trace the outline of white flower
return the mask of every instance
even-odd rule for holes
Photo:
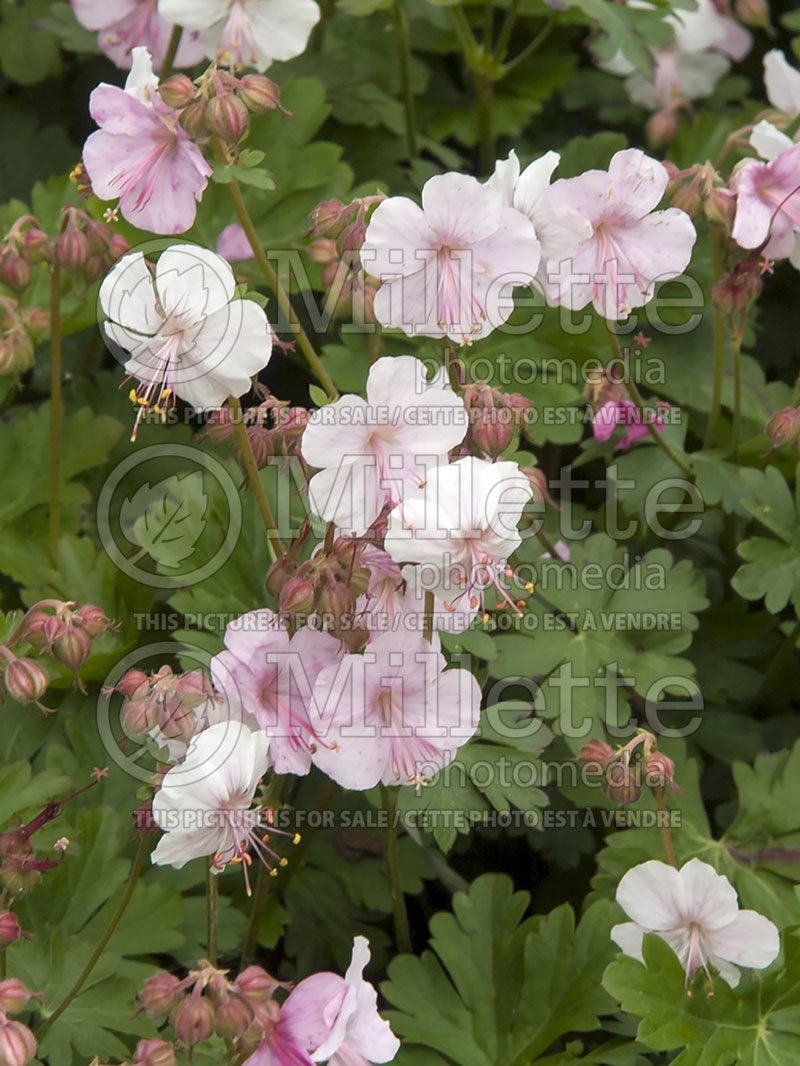
[[[153,800],[153,818],[164,833],[152,854],[152,863],[180,868],[192,859],[204,856],[215,856],[214,869],[222,869],[227,863],[244,861],[245,872],[250,860],[248,850],[251,846],[259,858],[265,847],[256,832],[263,832],[259,809],[250,810],[256,789],[268,766],[268,738],[265,732],[253,732],[240,722],[230,721],[211,726],[193,738],[183,762],[169,770]]]
[[[739,910],[736,892],[726,877],[717,873],[712,866],[695,858],[686,863],[680,870],[659,861],[648,861],[629,870],[620,881],[616,895],[617,901],[633,921],[612,927],[611,937],[625,953],[642,961],[642,944],[644,933],[655,932],[672,947],[686,971],[686,986],[699,968],[703,968],[709,977],[708,964],[714,965],[723,979],[733,988],[737,985],[740,975],[737,965],[760,969],[767,967],[778,956],[780,945],[778,930],[770,920],[752,910]]]
[[[790,65],[781,51],[773,49],[764,56],[764,80],[768,98],[773,107],[792,117],[800,114],[800,72]]]
[[[207,0],[159,0],[159,14],[168,21],[195,30],[205,30],[206,53],[210,59],[223,58],[237,65],[254,67],[261,72],[274,61],[284,61],[300,55],[304,50],[311,32],[321,16],[319,7],[313,0]]]
[[[250,378],[266,365],[271,355],[272,333],[263,310],[252,300],[234,300],[235,280],[229,264],[220,256],[197,245],[172,245],[160,255],[154,275],[141,253],[132,253],[119,259],[100,287],[100,303],[108,318],[103,327],[117,354],[121,351],[125,370],[142,383],[132,396],[139,409],[136,425],[149,407],[162,411],[165,404],[174,402],[175,393],[198,409],[220,406],[230,395],[239,396],[250,388]]]
[[[426,380],[424,363],[410,356],[380,358],[369,370],[365,399],[349,394],[313,413],[302,437],[302,454],[307,463],[321,470],[310,481],[309,498],[313,513],[359,536],[371,526],[387,503],[395,503],[407,485],[417,485],[424,479],[428,467],[446,461],[448,452],[463,440],[469,420],[462,399],[449,389],[431,387]]]
[[[474,611],[482,604],[485,590],[491,585],[509,603],[508,597],[499,579],[506,573],[506,560],[522,542],[517,527],[524,505],[533,495],[530,483],[514,462],[490,462],[469,456],[449,465],[440,466],[431,471],[423,487],[406,492],[401,503],[390,512],[384,548],[397,563],[411,562],[421,566],[423,587],[431,588],[438,575],[438,582],[432,589],[435,596],[451,608]]]

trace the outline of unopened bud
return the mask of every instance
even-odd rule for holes
[[[267,591],[274,597],[279,597],[284,585],[294,576],[297,571],[297,564],[293,559],[288,556],[284,556],[276,561],[269,570],[265,583]]]
[[[109,225],[103,221],[91,219],[83,226],[83,232],[87,240],[90,255],[96,256],[100,256],[107,252],[113,234]]]
[[[122,234],[114,234],[109,243],[108,253],[112,260],[115,261],[127,253],[130,249],[130,243]]]
[[[70,228],[59,234],[55,244],[55,254],[57,262],[68,273],[76,273],[82,269],[89,255],[88,240],[82,232],[74,228]]]
[[[65,632],[52,643],[52,653],[56,658],[74,672],[77,672],[89,656],[91,652],[92,638],[86,630],[77,626],[70,625],[66,628]]]
[[[149,1015],[156,1019],[164,1017],[168,1014],[183,1000],[184,996],[180,980],[175,976],[165,971],[161,971],[148,979],[139,993],[138,998]]]
[[[138,1041],[132,1062],[138,1066],[175,1066],[176,1058],[173,1044],[157,1038]]]
[[[760,294],[763,286],[756,270],[748,267],[740,268],[741,264],[730,274],[711,286],[711,298],[713,305],[727,314],[743,310],[756,300]]]
[[[288,581],[281,590],[279,600],[280,611],[285,613],[307,615],[312,611],[315,598],[315,591],[314,584],[306,578],[295,576]]]
[[[473,444],[480,452],[494,459],[498,458],[510,445],[514,438],[515,428],[513,422],[505,408],[484,408],[473,412],[474,419],[470,427],[470,436]]]
[[[45,260],[49,257],[49,239],[46,233],[37,228],[31,228],[26,230],[23,236],[20,250],[22,255],[29,263],[33,264],[41,262]]]
[[[171,1022],[173,1029],[180,1040],[190,1048],[208,1039],[214,1033],[214,1012],[211,1004],[207,999],[193,994],[186,998],[176,1007],[171,1016]]]
[[[606,776],[605,790],[609,797],[621,807],[635,802],[640,798],[642,789],[637,773],[625,762],[620,761],[609,764]]]
[[[323,265],[338,261],[339,257],[336,242],[329,238],[325,238],[319,237],[306,247],[306,251],[311,261]]]
[[[673,784],[674,770],[674,763],[668,756],[659,752],[653,752],[645,761],[644,768],[646,784],[651,787],[665,787]]]
[[[144,672],[137,670],[130,670],[124,674],[115,687],[119,691],[129,697],[133,697],[137,690],[143,685],[148,685],[148,677]]]
[[[733,224],[736,207],[736,201],[734,195],[725,188],[714,188],[709,193],[704,204],[704,214],[709,223],[722,226],[729,232]]]
[[[701,205],[701,195],[696,183],[693,181],[685,185],[680,186],[675,192],[672,198],[672,205],[677,208],[682,210],[691,217],[696,217],[700,211]]]
[[[319,204],[311,213],[311,220],[313,224],[314,233],[318,236],[335,238],[341,234],[353,212],[353,208],[349,205],[344,205],[339,199],[333,199]]]
[[[767,0],[735,0],[734,7],[735,17],[745,25],[767,29],[771,29],[770,10]]]
[[[242,1036],[249,1028],[254,1018],[254,1013],[250,1004],[243,998],[236,996],[228,996],[215,1006],[215,1028],[217,1035],[228,1040],[235,1040]]]
[[[239,97],[251,113],[259,113],[279,109],[283,111],[280,104],[278,87],[266,75],[256,74],[247,74],[241,80],[237,91]]]
[[[674,139],[677,127],[677,116],[674,108],[669,107],[656,112],[650,116],[646,123],[646,134],[649,142],[654,148],[662,147],[668,144]]]
[[[28,262],[22,256],[11,253],[5,256],[0,263],[0,279],[8,288],[17,293],[23,292],[31,282],[31,270]]]
[[[584,764],[596,763],[604,768],[614,756],[614,749],[607,743],[599,739],[593,739],[580,749],[577,757],[578,761]]]
[[[196,87],[187,75],[179,73],[167,78],[158,88],[159,94],[166,105],[178,111],[187,106],[193,99],[196,94]]]
[[[195,140],[200,140],[207,136],[209,131],[206,121],[206,104],[204,100],[198,98],[181,110],[178,121],[189,136]]]
[[[78,608],[74,613],[74,617],[89,634],[93,638],[102,637],[113,624],[105,615],[102,609],[96,606],[90,604],[86,604]]]
[[[800,437],[800,407],[796,408],[785,408],[772,416],[765,427],[765,432],[774,448],[782,448],[791,447],[797,444]]]
[[[13,1020],[0,1025],[0,1066],[26,1066],[34,1058],[37,1048],[37,1043],[32,1031],[20,1022]]]
[[[224,92],[212,98],[207,104],[205,116],[208,129],[227,144],[238,144],[248,129],[249,121],[249,112],[238,96],[231,92]]]
[[[248,967],[240,973],[232,985],[237,993],[252,1005],[259,1005],[267,1003],[272,997],[277,988],[282,984],[260,967],[254,965]]]
[[[0,1011],[10,1014],[21,1013],[32,996],[21,980],[14,978],[8,978],[0,982]]]
[[[0,913],[0,948],[5,948],[10,944],[19,940],[22,934],[19,921],[16,915],[9,911],[4,911]]]
[[[43,667],[33,659],[21,657],[14,659],[7,664],[3,678],[5,686],[10,695],[19,703],[23,705],[39,701],[45,694],[48,684],[48,677]]]
[[[319,593],[317,603],[318,609],[326,623],[331,621],[336,628],[343,622],[349,622],[352,618],[356,605],[355,595],[351,589],[344,583],[331,578],[328,573],[328,579],[324,583]]]
[[[125,702],[120,713],[121,724],[125,735],[131,738],[138,738],[150,732],[159,723],[155,698],[148,696],[140,699],[131,699]]]

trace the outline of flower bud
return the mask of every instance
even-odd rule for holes
[[[31,281],[31,269],[26,259],[19,255],[8,253],[0,263],[0,279],[8,288],[17,293],[21,293],[27,288]]]
[[[17,702],[23,705],[39,701],[45,694],[48,684],[48,677],[43,667],[33,659],[23,657],[14,659],[7,664],[3,678],[7,690],[12,697]]]
[[[677,116],[674,108],[668,107],[656,112],[650,116],[646,123],[646,133],[649,143],[656,148],[662,147],[668,144],[674,139],[677,127]]]
[[[232,1041],[239,1038],[249,1029],[254,1017],[253,1009],[245,999],[229,995],[220,1001],[215,1007],[215,1031],[221,1038]]]
[[[0,948],[5,948],[10,944],[20,939],[22,934],[19,921],[16,915],[9,911],[4,911],[0,913]]]
[[[604,768],[614,756],[614,749],[607,743],[599,739],[593,739],[582,747],[579,752],[577,757],[578,761],[585,764],[594,763],[598,764]]]
[[[37,1042],[31,1030],[18,1021],[6,1021],[5,1024],[0,1024],[0,1066],[26,1066],[34,1058],[37,1048]]]
[[[55,254],[57,262],[68,273],[76,273],[82,269],[89,255],[88,241],[85,235],[77,229],[70,228],[59,234],[55,244]]]
[[[54,640],[64,632],[66,625],[61,619],[42,610],[34,608],[25,616],[23,632],[24,639],[33,646],[40,649],[48,649]]]
[[[108,253],[112,260],[115,261],[127,253],[130,249],[129,241],[121,234],[114,234],[109,243]]]
[[[695,181],[691,181],[690,183],[679,187],[675,192],[672,198],[672,206],[682,210],[692,218],[696,217],[699,213],[701,205],[701,195],[699,190]]]
[[[668,756],[659,752],[653,752],[646,760],[644,765],[645,781],[649,787],[665,787],[673,785],[674,769],[674,763]]]
[[[190,1048],[208,1039],[214,1033],[214,1011],[210,1002],[206,999],[198,995],[193,994],[186,998],[176,1007],[171,1016],[171,1022],[173,1029],[180,1040]]]
[[[209,131],[206,121],[206,102],[201,99],[196,99],[181,110],[178,121],[190,137],[194,140],[200,140],[207,136]]]
[[[164,102],[170,107],[176,110],[184,108],[192,101],[196,94],[196,87],[187,75],[180,73],[169,76],[158,88],[159,94]]]
[[[61,662],[76,673],[89,656],[91,652],[92,638],[86,630],[78,626],[69,625],[65,630],[52,644],[52,654]]]
[[[277,560],[271,567],[267,575],[265,585],[268,592],[275,597],[279,597],[284,586],[297,571],[297,565],[296,561],[287,555]]]
[[[249,121],[249,114],[248,110],[239,98],[233,92],[225,92],[211,98],[206,107],[205,118],[209,130],[227,144],[238,144],[248,129]]]
[[[727,314],[745,309],[760,295],[762,288],[762,282],[756,270],[739,264],[732,272],[711,287],[711,296],[712,304]]]
[[[248,967],[240,973],[233,983],[233,989],[251,1005],[263,1004],[269,1001],[277,988],[282,984],[260,967],[253,965]]]
[[[315,235],[324,237],[335,238],[341,233],[353,212],[353,208],[349,205],[344,205],[339,199],[333,199],[319,204],[311,213],[311,219]]]
[[[354,614],[356,606],[355,596],[352,590],[342,582],[335,579],[328,573],[317,598],[317,607],[326,626],[330,625],[336,628],[343,624],[349,624]]]
[[[107,223],[99,220],[90,219],[83,227],[83,232],[86,237],[90,255],[97,256],[103,255],[107,251],[113,235],[111,228]]]
[[[158,723],[158,715],[156,701],[150,695],[143,698],[126,700],[121,710],[120,716],[123,732],[130,738],[138,738],[150,732]]]
[[[725,188],[714,188],[709,193],[704,204],[705,217],[709,223],[722,226],[729,232],[733,224],[736,206],[735,196]]]
[[[313,582],[300,576],[295,576],[286,583],[280,593],[279,602],[279,608],[282,613],[306,615],[312,611],[315,598],[315,590]]]
[[[102,609],[96,606],[90,604],[86,604],[78,608],[74,613],[74,617],[92,638],[102,637],[112,626],[112,622],[105,615]]]
[[[470,437],[473,444],[479,451],[491,458],[496,459],[511,445],[516,431],[512,420],[505,409],[496,407],[492,408],[487,407],[473,412],[477,417],[473,419],[470,429]]]
[[[184,997],[180,979],[166,971],[161,971],[148,979],[139,993],[138,998],[147,1013],[155,1019],[164,1017],[180,1004]]]
[[[155,821],[152,808],[152,799],[142,803],[131,812],[133,823],[136,830],[140,837],[149,836],[155,836],[159,835],[161,831],[158,825]]]
[[[630,765],[621,761],[609,764],[606,776],[605,790],[609,797],[621,807],[635,802],[640,798],[642,789],[641,784],[635,771]]]
[[[31,227],[23,234],[20,253],[28,263],[35,264],[44,261],[49,258],[49,238],[41,229]]]
[[[735,17],[746,26],[760,27],[771,31],[770,10],[767,0],[735,0],[734,7]]]
[[[24,312],[27,327],[37,340],[41,338],[49,329],[50,325],[50,318],[49,311],[43,307],[31,307]]]
[[[137,670],[128,670],[122,677],[116,685],[116,689],[131,699],[140,687],[148,684],[148,677],[144,672]]]
[[[785,408],[773,415],[768,422],[765,428],[765,432],[774,448],[784,448],[791,447],[797,444],[800,437],[800,407],[796,408]]]
[[[138,1066],[175,1066],[176,1062],[175,1050],[172,1043],[156,1038],[138,1041],[132,1062]]]
[[[305,249],[311,261],[323,265],[329,264],[338,260],[338,254],[336,242],[329,238],[320,237],[311,242]]]
[[[257,74],[247,74],[241,80],[237,93],[249,112],[258,113],[279,109],[283,111],[280,104],[278,87],[265,75]]]
[[[15,978],[8,978],[0,982],[0,1011],[10,1014],[20,1013],[25,1007],[32,995],[27,989],[23,982]]]

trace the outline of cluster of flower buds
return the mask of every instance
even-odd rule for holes
[[[291,406],[268,395],[260,404],[247,410],[243,415],[249,441],[257,466],[262,469],[275,457],[300,457],[300,442],[309,418],[308,410],[299,406]],[[208,438],[218,443],[234,443],[236,438],[234,422],[234,413],[228,406],[214,411],[205,426],[203,432],[198,435],[198,441]],[[236,461],[243,467],[242,451],[236,446]]]
[[[21,294],[26,290],[32,279],[31,267],[50,258],[52,251],[48,235],[43,232],[34,216],[26,214],[16,220],[0,245],[0,279],[5,286],[16,294]]]
[[[93,641],[116,627],[99,607],[89,604],[78,607],[75,601],[48,600],[38,601],[27,611],[10,642],[10,648],[19,642],[24,642],[40,652],[50,655],[73,672],[76,688],[82,688],[78,672],[91,653]],[[3,680],[6,690],[20,703],[38,702],[47,687],[47,674],[39,663],[29,658],[21,659],[12,657],[5,669]]]
[[[738,316],[742,329],[750,306],[760,295],[763,287],[762,278],[764,270],[756,251],[735,265],[731,272],[711,287],[711,298],[713,305],[729,316]]]
[[[735,198],[712,166],[708,163],[701,165],[697,164],[685,170],[681,170],[667,161],[664,165],[668,170],[670,177],[667,188],[667,194],[673,206],[680,208],[696,220],[702,213],[707,221],[714,226],[722,227],[726,234],[730,233],[735,214]]]
[[[267,578],[267,589],[278,598],[280,614],[289,626],[296,627],[305,624],[311,624],[337,635],[351,652],[362,648],[368,636],[366,628],[358,623],[357,600],[367,592],[370,580],[370,570],[361,561],[364,542],[350,538],[339,538],[312,558],[298,565],[294,555],[298,552],[297,544],[281,559],[274,564]]]
[[[125,673],[112,691],[120,691],[125,697],[121,710],[121,719],[124,731],[131,738],[140,737],[155,731],[168,740],[188,742],[195,734],[209,703],[217,698],[209,679],[200,669],[177,674],[167,665],[163,665],[157,672],[148,675],[138,670],[131,670]]]
[[[16,300],[0,295],[0,375],[9,374],[20,375],[34,364],[34,345],[42,338],[49,326],[49,314],[43,307],[25,308]]]
[[[129,251],[129,242],[120,234],[114,234],[107,222],[94,219],[83,210],[73,207],[67,209],[63,215],[60,231],[54,241],[53,254],[56,261],[65,273],[82,278],[90,284],[103,278],[116,261]]]
[[[213,65],[193,82],[186,74],[175,74],[165,80],[159,87],[158,92],[166,105],[179,113],[179,122],[193,140],[201,142],[213,136],[231,148],[237,146],[248,131],[251,114],[259,114],[276,110],[288,117],[290,113],[281,106],[277,86],[264,74],[247,74],[240,78]]]
[[[177,1061],[175,1045],[171,1042],[158,1038],[140,1040],[137,1045],[131,1061],[122,1063],[121,1066],[176,1066]],[[99,1059],[95,1058],[89,1066],[101,1066]]]
[[[674,764],[670,758],[657,750],[655,736],[646,730],[640,729],[627,744],[616,749],[600,739],[592,740],[581,749],[578,758],[588,776],[600,778],[604,792],[621,807],[629,805],[638,801],[645,786],[655,790],[678,790],[674,782]]]
[[[800,407],[789,407],[776,412],[768,421],[765,428],[765,433],[770,440],[771,450],[796,447],[800,451]]]
[[[249,966],[230,982],[227,971],[217,969],[201,959],[197,968],[181,979],[165,970],[148,979],[139,994],[140,1007],[157,1021],[168,1018],[179,1044],[191,1049],[209,1039],[215,1034],[223,1039],[228,1047],[234,1047],[239,1051],[254,1049],[262,1040],[265,1032],[273,1027],[280,1010],[273,998],[276,989],[291,987],[279,982],[258,966]],[[157,1063],[151,1059],[146,1066],[171,1066],[171,1062]]]
[[[530,400],[519,394],[507,394],[483,382],[467,386],[463,393],[463,400],[469,416],[469,427],[464,444],[477,456],[497,459],[510,447],[519,429],[529,421],[533,406]]]
[[[326,306],[330,307],[333,317],[339,319],[351,316],[359,323],[374,323],[374,300],[379,282],[368,274],[368,264],[362,264],[360,254],[367,230],[367,216],[371,208],[386,198],[381,192],[374,196],[358,198],[347,204],[335,199],[320,203],[311,214],[312,227],[307,235],[316,238],[305,248],[311,260],[321,266],[321,279],[326,291]]]

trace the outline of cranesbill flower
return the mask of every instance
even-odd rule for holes
[[[312,511],[343,529],[361,535],[372,525],[386,504],[397,502],[406,486],[421,483],[429,467],[445,461],[449,451],[463,440],[467,429],[467,414],[462,400],[450,388],[433,388],[426,380],[424,363],[410,356],[380,358],[369,370],[365,399],[349,394],[313,413],[303,434],[301,446],[303,460],[320,471],[310,480],[309,497]]]
[[[764,56],[764,80],[768,98],[773,107],[787,115],[794,117],[800,113],[800,72],[789,63],[781,51],[773,49]]]
[[[369,644],[362,655],[346,655],[339,665],[322,670],[313,689],[322,743],[313,754],[313,762],[344,788],[367,789],[381,782],[387,785],[420,784],[452,761],[458,748],[475,733],[479,720],[481,693],[477,680],[468,670],[445,669],[445,658],[420,635],[403,631],[382,634]]]
[[[98,43],[101,49],[115,65],[123,69],[130,68],[133,48],[143,45],[150,53],[156,66],[160,68],[164,59],[172,28],[158,13],[156,0],[70,0],[77,19],[85,28],[98,32]],[[178,68],[194,66],[204,56],[204,44],[200,34],[183,32],[173,65]]]
[[[197,146],[178,123],[178,115],[162,101],[156,90],[157,83],[146,48],[133,48],[132,67],[124,89],[102,83],[91,93],[90,113],[100,129],[90,135],[84,146],[83,161],[95,194],[102,200],[119,199],[119,210],[125,219],[142,229],[161,234],[184,233],[194,222],[197,206],[212,170]]]
[[[128,373],[142,383],[131,395],[138,409],[135,428],[150,406],[162,413],[177,395],[197,408],[218,407],[231,395],[239,396],[249,389],[251,376],[268,364],[273,336],[262,308],[252,300],[234,298],[235,280],[227,260],[197,245],[174,245],[163,251],[153,272],[141,253],[132,253],[119,260],[101,284],[99,301],[108,318],[103,328]]]
[[[312,0],[243,0],[159,0],[159,13],[169,22],[196,30],[205,30],[206,55],[212,59],[224,59],[232,64],[253,67],[262,72],[275,61],[285,61],[301,54],[305,49],[310,34],[320,17],[319,6]]]
[[[577,310],[591,302],[598,313],[611,320],[625,318],[633,308],[645,305],[653,296],[656,282],[669,280],[680,275],[689,263],[697,233],[688,215],[678,208],[654,211],[666,189],[668,175],[665,166],[636,149],[629,149],[614,154],[607,171],[590,170],[575,178],[558,180],[550,187],[549,200],[554,211],[577,211],[592,223],[592,235],[578,246],[571,258],[556,266],[554,260],[549,263],[546,292],[550,301]]]
[[[342,644],[329,634],[302,627],[291,638],[272,611],[264,609],[245,614],[228,625],[225,635],[226,649],[212,660],[211,670],[217,689],[227,696],[230,704],[242,708],[247,720],[252,720],[269,733],[271,759],[277,773],[308,774],[311,764],[311,750],[317,742],[309,712],[313,685],[323,668],[337,663],[342,655]]]
[[[514,306],[509,294],[514,285],[528,285],[536,275],[541,255],[540,244],[529,218],[504,203],[499,191],[466,175],[450,173],[432,177],[422,189],[422,207],[406,197],[390,197],[379,204],[370,220],[360,254],[365,271],[383,282],[375,297],[374,312],[381,325],[400,329],[410,336],[447,336],[460,344],[483,338],[508,319]]]
[[[636,441],[649,435],[647,422],[652,423],[658,432],[663,432],[665,427],[659,413],[647,412],[645,421],[636,405],[631,400],[610,399],[593,414],[593,436],[601,442],[609,439],[618,425],[626,427],[626,434],[617,444],[615,450],[625,450]],[[670,406],[662,401],[657,404],[659,410],[666,410]]]
[[[790,138],[765,120],[756,125],[751,135],[751,143],[769,162],[752,159],[745,160],[737,166],[731,179],[731,188],[736,194],[736,213],[731,233],[734,240],[745,249],[762,248],[763,255],[771,259],[791,258],[796,265],[796,230],[800,225],[800,146],[793,143]]]
[[[777,957],[780,949],[778,930],[771,921],[752,910],[739,910],[736,892],[726,877],[717,873],[712,866],[695,858],[689,861],[679,870],[660,861],[652,860],[636,866],[625,874],[618,885],[616,899],[633,921],[613,926],[611,937],[625,953],[642,961],[642,941],[646,933],[655,932],[671,946],[686,970],[686,986],[701,967],[712,980],[707,967],[712,964],[731,987],[737,986],[740,976],[739,965],[763,970]]]
[[[395,561],[414,563],[420,567],[423,584],[451,609],[475,611],[484,604],[485,591],[492,587],[503,601],[511,602],[500,579],[508,574],[507,559],[522,543],[517,527],[524,506],[534,494],[530,482],[514,462],[491,462],[471,457],[431,470],[423,487],[405,494],[402,501],[390,513],[384,547]]]

